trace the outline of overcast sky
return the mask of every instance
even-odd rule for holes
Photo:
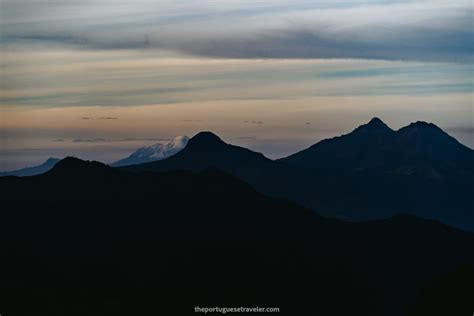
[[[0,5],[0,98],[1,130],[0,169],[8,169],[38,162],[52,155],[74,155],[110,162],[140,146],[184,134],[191,135],[201,130],[213,130],[230,142],[250,147],[272,157],[281,157],[324,138],[347,132],[377,115],[396,129],[415,120],[432,121],[467,145],[473,147],[473,1],[307,1],[197,1],[27,0],[1,0]]]
[[[106,49],[138,49],[142,47],[170,50],[188,54],[212,57],[257,58],[361,58],[450,61],[472,61],[473,40],[472,1],[292,1],[209,1],[172,1],[57,0],[3,0],[1,26],[5,43],[24,41],[48,41],[73,45],[83,48]]]

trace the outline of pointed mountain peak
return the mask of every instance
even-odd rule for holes
[[[199,149],[197,150],[204,150],[210,150],[222,148],[222,147],[228,145],[217,136],[213,133],[208,131],[203,131],[205,132],[200,132],[190,139],[185,149],[192,150]]]
[[[384,123],[380,118],[376,117],[374,117],[366,124],[360,126],[355,129],[354,132],[358,132],[362,131],[367,132],[393,132],[393,130]]]
[[[376,117],[372,118],[369,122],[368,125],[377,125],[382,124],[386,125],[385,124],[380,118]]]

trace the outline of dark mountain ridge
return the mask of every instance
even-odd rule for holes
[[[374,118],[368,124],[358,127],[351,133],[319,142],[306,149],[279,160],[288,164],[319,170],[352,171],[368,170],[388,172],[393,172],[407,170],[434,170],[441,176],[449,177],[453,171],[458,176],[465,174],[472,176],[474,171],[474,151],[463,145],[432,123],[420,122],[413,123],[396,131],[392,130],[378,118]]]
[[[405,315],[414,307],[421,314],[428,309],[450,307],[453,313],[471,311],[470,300],[457,300],[466,288],[474,262],[474,255],[469,251],[474,245],[474,235],[435,222],[404,215],[366,223],[349,223],[320,217],[310,210],[291,203],[263,196],[244,182],[216,169],[207,169],[200,172],[178,171],[157,173],[140,171],[131,172],[73,158],[66,158],[45,174],[27,178],[0,177],[2,209],[0,219],[0,309],[11,315],[110,315],[153,314],[179,315],[194,314],[194,306],[278,306],[283,314],[339,315],[348,313],[370,315]],[[443,292],[446,299],[437,301],[425,296],[418,301],[419,290],[430,287],[434,280],[448,276],[456,271],[461,271],[452,288],[435,288],[435,296]]]
[[[231,145],[226,143],[216,135],[211,132],[200,132],[190,139],[186,147],[180,152],[173,156],[163,160],[159,165],[154,162],[127,167],[124,169],[145,170],[157,167],[167,170],[167,166],[178,165],[185,166],[184,170],[202,170],[211,167],[218,168],[233,173],[248,168],[256,169],[268,165],[276,165],[273,161],[267,158],[262,154],[237,146]]]
[[[438,220],[450,225],[468,230],[474,230],[474,215],[471,197],[474,179],[472,171],[472,150],[464,146],[432,124],[417,122],[395,132],[378,118],[374,118],[368,124],[358,127],[350,134],[322,141],[299,153],[284,159],[273,161],[260,154],[241,147],[226,144],[217,136],[209,132],[200,133],[190,139],[188,145],[179,153],[167,159],[156,162],[126,167],[125,170],[159,172],[175,170],[186,170],[199,171],[208,168],[218,168],[250,184],[258,191],[264,194],[293,201],[312,209],[323,215],[351,220],[365,220],[390,217],[396,214],[405,213]]]

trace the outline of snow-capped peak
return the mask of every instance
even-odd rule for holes
[[[185,136],[178,136],[169,142],[165,144],[158,143],[148,147],[144,147],[140,148],[134,152],[128,157],[124,159],[118,161],[112,164],[112,166],[121,166],[137,164],[160,160],[167,158],[177,153],[183,149],[187,144],[189,137]]]

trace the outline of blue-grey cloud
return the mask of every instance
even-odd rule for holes
[[[122,138],[118,139],[100,138],[79,138],[71,140],[74,143],[96,143],[117,142],[132,142],[136,141],[139,142],[144,141],[149,142],[147,141],[160,142],[169,141],[173,139],[169,138]]]
[[[5,0],[3,6],[5,13],[0,25],[3,29],[2,43],[25,41],[56,42],[91,49],[161,49],[201,56],[232,58],[346,58],[473,62],[474,32],[472,27],[473,13],[472,2],[463,0],[452,3],[441,1],[316,1],[303,0],[273,4],[250,1],[217,2],[213,1],[159,2],[141,0],[129,4],[95,0],[63,3],[59,1],[37,2],[32,0],[22,1]]]

